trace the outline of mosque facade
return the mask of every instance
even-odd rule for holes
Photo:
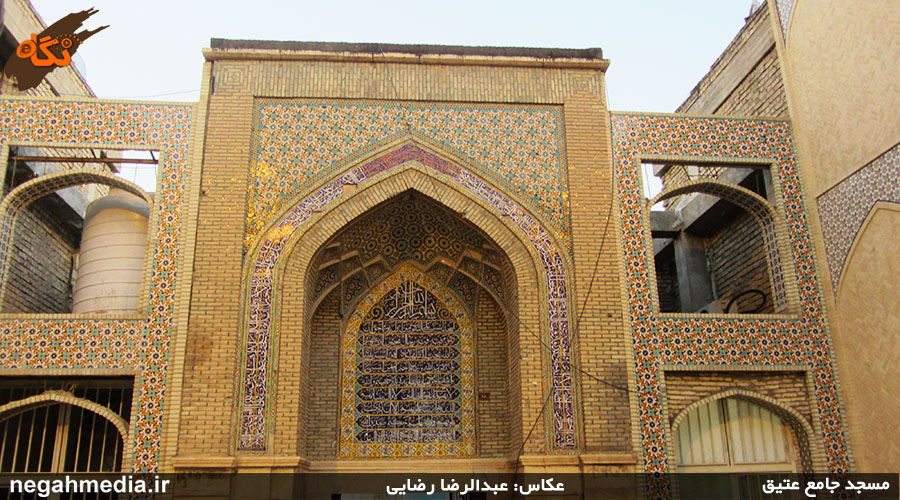
[[[854,336],[889,344],[891,290],[866,262],[887,260],[875,243],[896,233],[895,197],[896,174],[896,116],[844,140],[843,149],[823,140],[815,116],[845,116],[829,103],[841,84],[812,85],[823,71],[798,53],[837,50],[838,42],[810,46],[823,26],[810,18],[817,0],[763,4],[680,110],[672,114],[609,111],[604,78],[610,63],[598,49],[540,49],[213,40],[205,55],[200,101],[193,104],[6,95],[0,101],[2,162],[32,171],[26,179],[8,174],[0,210],[0,415],[6,438],[0,460],[1,472],[111,471],[164,472],[403,472],[407,470],[493,472],[826,472],[897,470],[897,437],[872,443],[865,429],[895,424],[897,412],[868,416],[870,407],[893,404],[875,388],[897,383],[890,348],[860,350]],[[75,213],[60,286],[73,288],[56,299],[28,295],[29,286],[59,257],[28,257],[61,230],[35,230],[66,208]],[[136,151],[157,170],[154,193],[114,173]],[[59,438],[43,442],[49,458],[17,460],[19,443],[51,428]],[[897,94],[878,92],[888,73],[867,84],[875,97],[844,97],[863,109],[884,109]],[[86,208],[59,193],[84,183],[104,186]],[[146,230],[91,240],[104,227],[120,227],[124,218]],[[100,443],[101,456],[79,456],[74,443]],[[649,197],[644,187],[650,174],[660,175],[664,188]],[[878,321],[856,313],[862,301],[882,311]],[[128,270],[130,285],[105,286]],[[884,462],[860,457],[882,448]],[[856,42],[862,30],[850,26],[845,37]]]

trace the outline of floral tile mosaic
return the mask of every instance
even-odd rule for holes
[[[363,159],[396,138],[407,135],[425,139],[449,151],[471,160],[479,174],[507,189],[530,207],[564,241],[568,240],[569,212],[562,118],[560,107],[548,106],[455,104],[449,103],[399,103],[380,101],[258,99],[255,103],[246,234],[246,246],[250,246],[269,222],[293,200],[334,174],[338,168]]]
[[[133,416],[132,467],[134,471],[155,472],[159,464],[170,340],[174,333],[173,315],[177,265],[179,257],[178,239],[181,235],[185,172],[189,146],[192,111],[192,105],[164,105],[95,101],[56,101],[0,100],[0,139],[4,142],[29,141],[73,145],[88,144],[96,147],[122,145],[159,149],[162,168],[160,172],[160,190],[155,197],[158,207],[152,253],[151,282],[145,320],[62,319],[0,319],[0,365],[6,368],[32,369],[130,369],[135,371],[140,390],[136,392],[136,412]],[[5,213],[0,239],[0,248],[8,248],[10,234],[9,214]],[[0,276],[6,276],[6,269],[0,269]]]
[[[674,444],[666,441],[668,423],[664,415],[659,371],[661,365],[721,365],[742,366],[803,365],[811,367],[817,408],[821,423],[821,436],[810,436],[811,441],[819,440],[824,450],[826,465],[832,472],[849,471],[849,460],[844,428],[840,411],[827,330],[822,311],[821,300],[789,122],[702,118],[672,115],[612,114],[612,125],[617,188],[620,200],[627,295],[631,320],[637,393],[644,464],[648,472],[665,472],[669,471],[668,448]],[[783,206],[778,207],[787,223],[791,260],[783,265],[793,265],[797,276],[800,314],[780,318],[666,317],[654,310],[651,298],[649,261],[644,228],[640,160],[641,155],[706,157],[721,158],[773,160],[773,175],[779,176]]]
[[[879,201],[887,201],[900,204],[900,145],[897,145],[859,170],[847,177],[839,184],[817,198],[817,203],[824,240],[827,260],[831,276],[832,288],[836,294],[845,262],[856,236],[874,204]]]
[[[551,417],[551,440],[554,450],[574,450],[577,445],[576,404],[572,372],[569,321],[569,280],[564,255],[549,232],[529,211],[466,169],[435,154],[412,142],[408,142],[348,170],[298,201],[270,227],[253,253],[247,288],[248,305],[245,330],[245,354],[242,378],[241,417],[239,447],[246,450],[265,450],[268,433],[269,385],[273,368],[270,363],[277,326],[272,313],[278,302],[277,274],[285,250],[293,240],[309,226],[317,214],[346,200],[345,185],[364,187],[372,184],[396,167],[413,162],[425,167],[430,174],[483,202],[530,246],[539,259],[546,292],[546,313],[542,312],[542,333],[548,339],[550,384],[554,396]]]

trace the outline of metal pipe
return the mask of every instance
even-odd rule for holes
[[[22,156],[16,155],[9,158],[15,161],[18,160],[26,161],[47,162],[72,163],[113,163],[136,164],[158,164],[158,159],[141,159],[119,158],[100,158],[78,157],[65,157],[43,156]]]

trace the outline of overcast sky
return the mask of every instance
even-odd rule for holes
[[[202,60],[201,51],[212,37],[246,39],[581,48],[600,47],[611,64],[607,74],[609,106],[615,110],[673,112],[739,30],[749,12],[751,0],[626,1],[520,1],[460,0],[448,2],[388,0],[374,1],[232,1],[32,0],[32,4],[49,25],[68,13],[93,6],[100,10],[84,24],[88,30],[107,24],[111,26],[90,39],[78,51],[86,66],[87,80],[99,97],[187,101],[198,100]]]

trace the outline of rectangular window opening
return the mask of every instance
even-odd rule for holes
[[[111,187],[99,178],[69,187],[64,180],[32,185],[35,193],[19,193],[25,200],[37,196],[12,215],[13,230],[5,282],[1,284],[3,292],[0,314],[84,314],[108,316],[137,315],[141,309],[144,263],[146,259],[151,204],[144,198],[147,194]],[[112,174],[137,185],[145,193],[152,193],[156,187],[159,153],[155,150],[136,150],[12,145],[7,148],[7,162],[3,184],[3,195],[8,196],[17,188],[36,179],[73,170]]]
[[[777,256],[769,255],[777,246],[765,240],[774,237],[774,228],[767,228],[738,201],[744,195],[730,190],[729,185],[744,188],[772,203],[774,193],[769,168],[763,165],[667,163],[644,162],[641,166],[646,197],[652,200],[661,193],[689,184],[685,190],[671,196],[665,195],[650,208],[653,263],[655,267],[657,300],[660,312],[729,314],[772,313],[776,312],[771,262],[778,262]],[[701,186],[695,181],[710,181]]]

